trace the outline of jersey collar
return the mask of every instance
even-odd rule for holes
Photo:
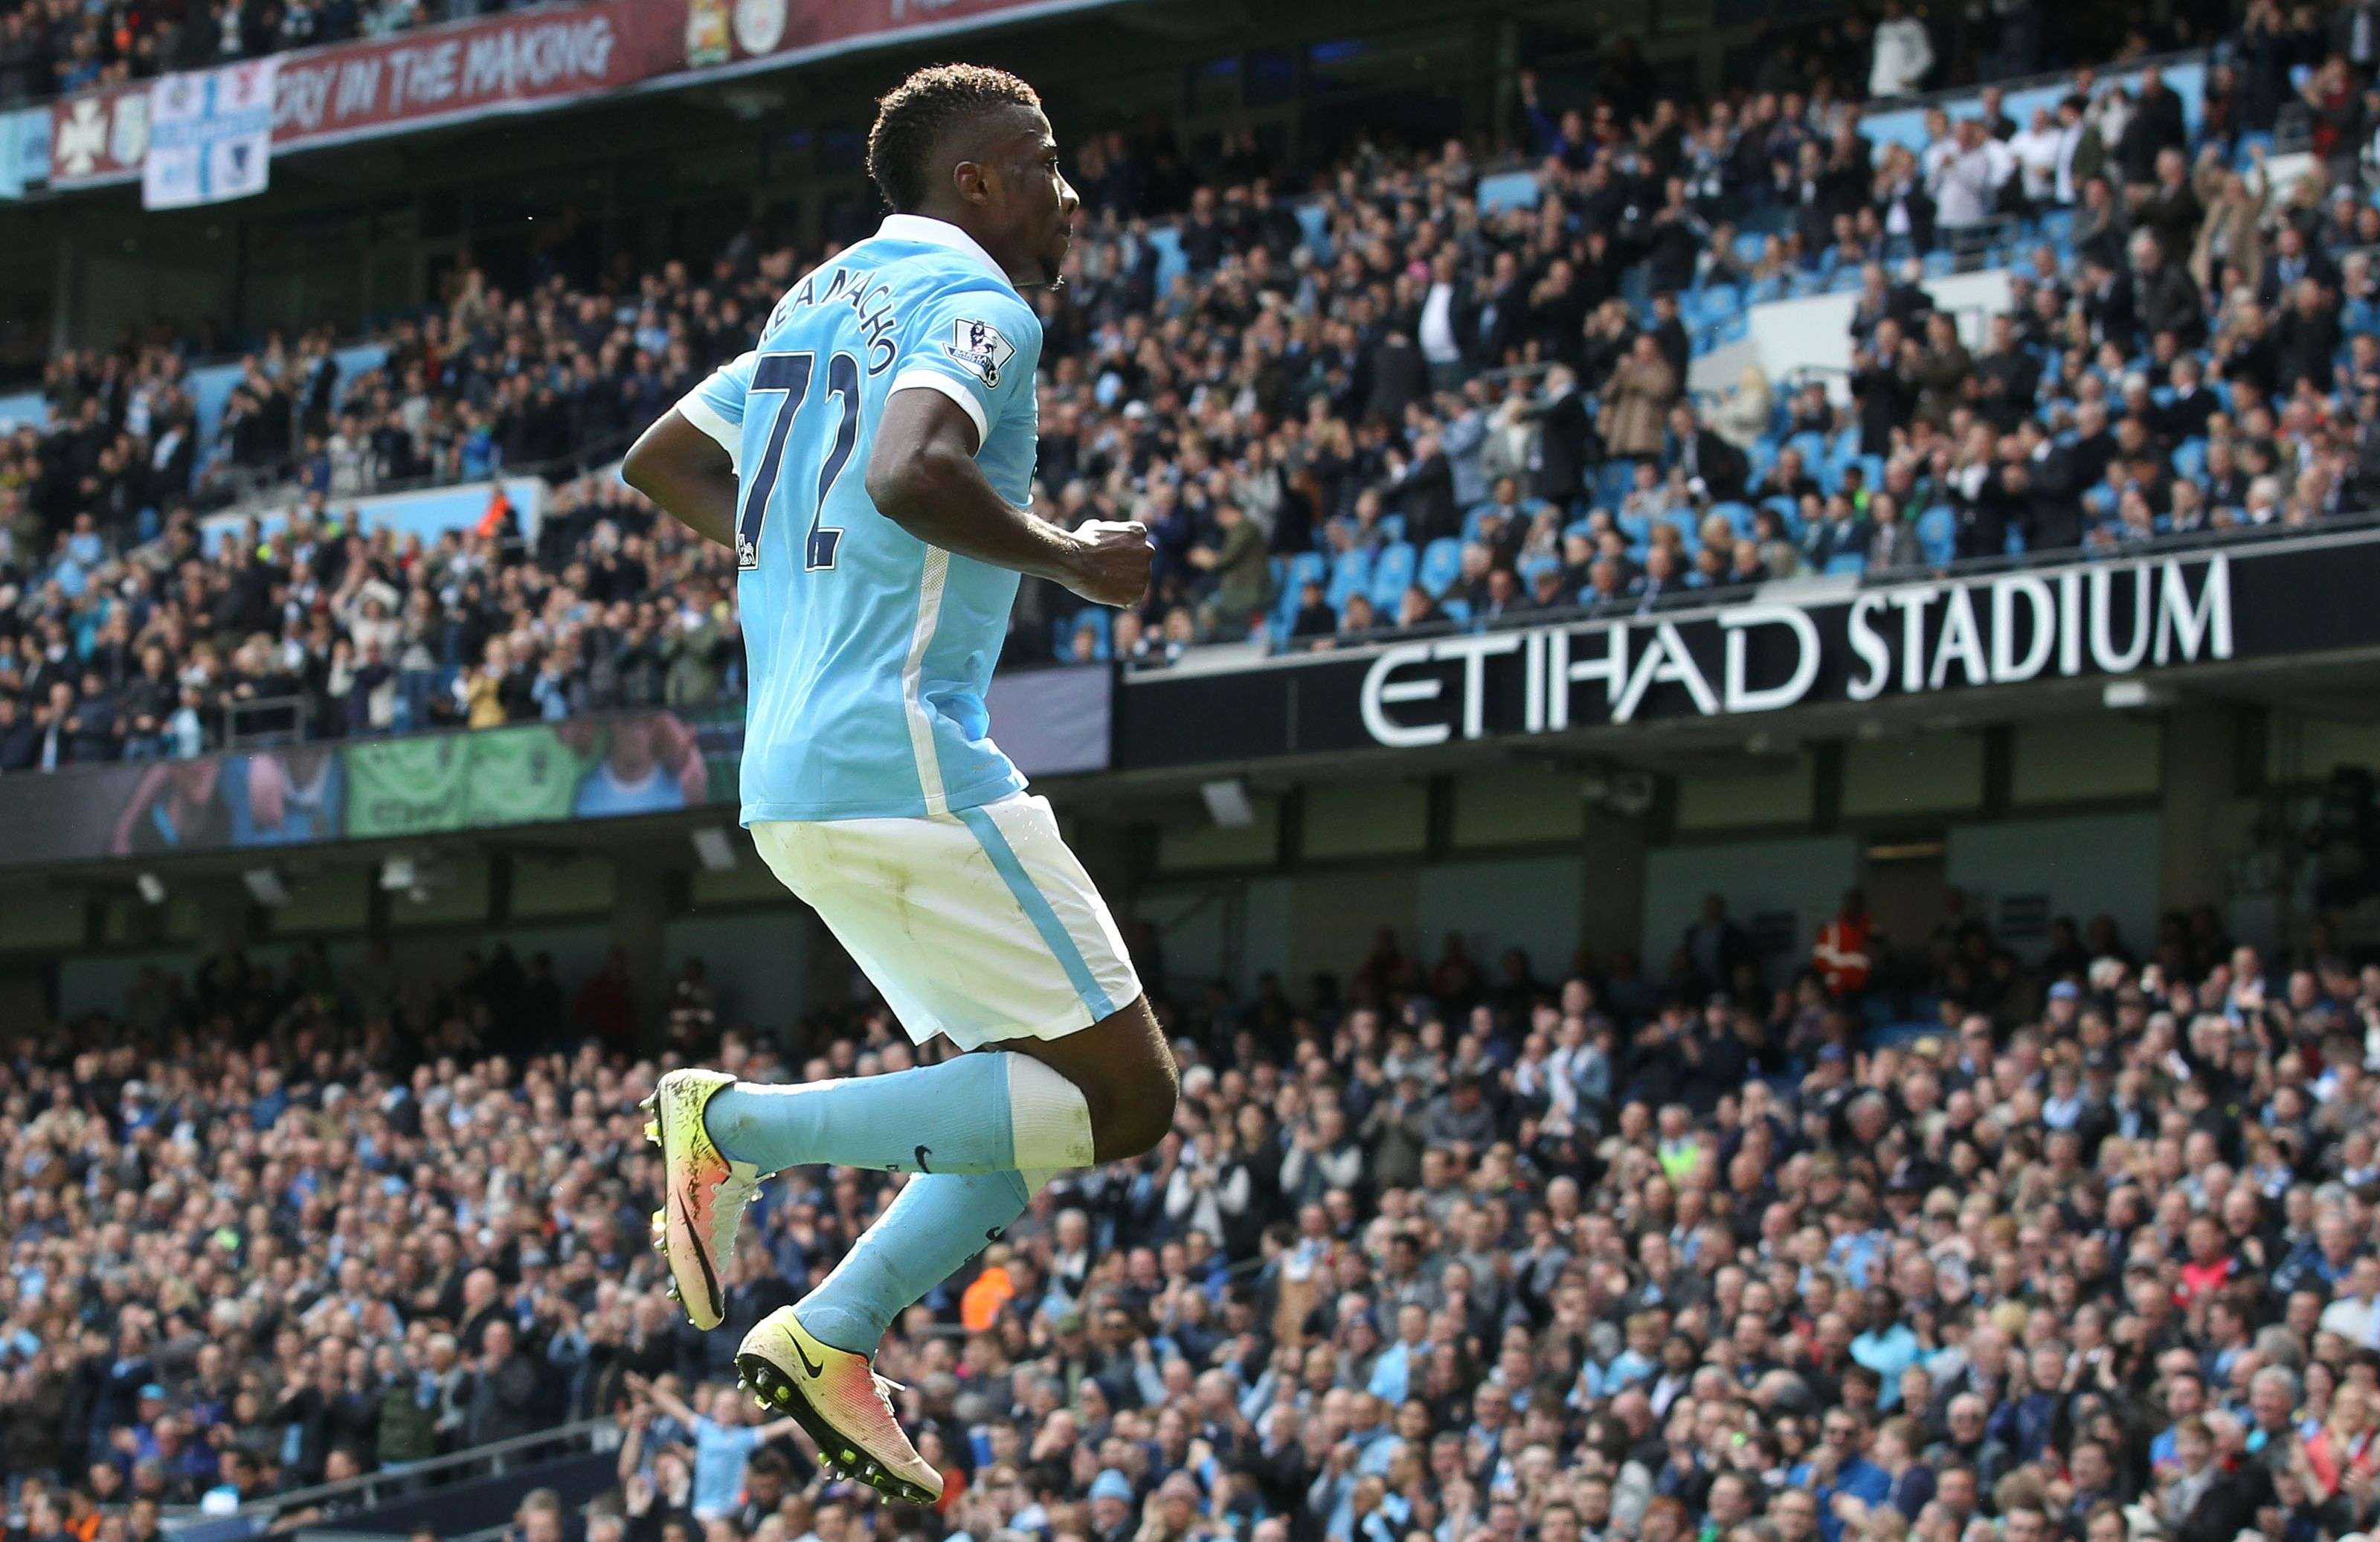
[[[977,241],[956,225],[929,216],[896,212],[886,215],[878,233],[880,237],[942,247],[968,257],[1002,282],[1010,283],[1006,274]]]

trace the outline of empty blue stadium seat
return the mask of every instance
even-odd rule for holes
[[[1823,571],[1827,577],[1856,577],[1864,575],[1865,560],[1863,552],[1841,552],[1830,557],[1826,564]]]
[[[1308,201],[1296,205],[1295,213],[1305,244],[1310,248],[1319,262],[1327,266],[1335,256],[1329,236],[1327,211],[1318,202]]]
[[[2204,473],[2207,455],[2207,443],[2204,438],[2194,437],[2183,441],[2177,444],[2172,455],[2173,469],[2177,475],[2190,479],[2195,479]]]
[[[1947,506],[1938,505],[1926,510],[1917,517],[1915,531],[1927,562],[1938,565],[1949,563],[1955,552],[1956,520],[1954,511]]]
[[[1441,597],[1461,574],[1461,543],[1452,537],[1442,537],[1429,542],[1421,554],[1417,571],[1418,583],[1434,598]]]
[[[1635,462],[1628,460],[1617,460],[1605,463],[1597,473],[1597,500],[1599,504],[1615,510],[1634,488]]]
[[[1357,548],[1339,554],[1332,559],[1329,582],[1326,589],[1326,601],[1335,608],[1342,608],[1348,597],[1367,588],[1372,571],[1373,554],[1368,549]]]
[[[1282,590],[1293,597],[1305,582],[1324,582],[1328,574],[1326,561],[1322,553],[1310,551],[1297,553],[1289,558],[1281,584]]]
[[[1717,322],[1734,316],[1742,310],[1743,300],[1742,290],[1731,283],[1708,285],[1695,296],[1697,310],[1707,320]]]
[[[1155,275],[1157,292],[1161,296],[1170,288],[1175,278],[1188,273],[1188,260],[1182,248],[1178,229],[1170,225],[1159,225],[1148,229],[1148,240],[1158,255],[1158,264]]]
[[[1398,540],[1383,546],[1374,559],[1369,592],[1374,604],[1387,617],[1393,617],[1406,588],[1413,580],[1417,564],[1417,552],[1410,543]]]
[[[1472,614],[1468,602],[1458,599],[1443,599],[1440,603],[1441,610],[1451,620],[1459,623],[1467,622]]]
[[[1726,517],[1739,539],[1750,539],[1754,532],[1755,509],[1750,504],[1739,502],[1714,504],[1711,511]]]
[[[1277,641],[1286,640],[1290,635],[1300,603],[1300,597],[1294,592],[1285,589],[1277,596],[1271,615],[1271,637]]]

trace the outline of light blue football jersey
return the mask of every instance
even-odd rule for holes
[[[1035,375],[1042,337],[1038,318],[980,247],[954,225],[895,213],[880,228],[803,278],[771,312],[756,349],[718,370],[678,403],[681,413],[728,448],[737,468],[739,595],[750,683],[741,771],[742,822],[937,815],[994,801],[1022,789],[1025,779],[990,738],[985,696],[1007,628],[1019,575],[926,545],[879,513],[863,480],[883,405],[895,390],[932,388],[958,402],[979,431],[978,464],[996,491],[1018,507],[1028,504],[1038,433]]]

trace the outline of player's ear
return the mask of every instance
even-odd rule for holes
[[[971,160],[961,160],[953,164],[951,175],[953,187],[962,201],[972,205],[982,205],[990,202],[992,196],[990,169],[982,163]]]

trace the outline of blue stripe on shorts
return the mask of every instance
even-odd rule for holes
[[[953,811],[971,830],[1021,907],[1067,976],[1070,982],[1096,1023],[1112,1015],[1116,1009],[1050,905],[1032,881],[999,826],[982,807],[975,807]]]

